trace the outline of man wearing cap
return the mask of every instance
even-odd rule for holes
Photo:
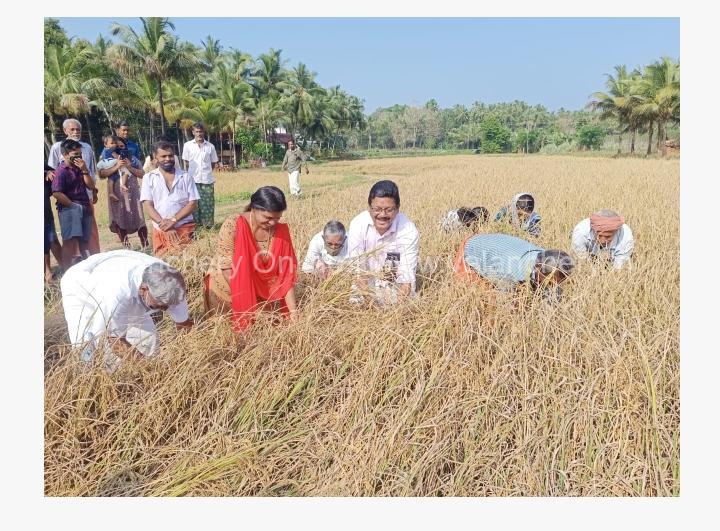
[[[628,262],[634,250],[634,237],[630,228],[624,221],[624,217],[611,210],[600,210],[577,224],[572,233],[571,244],[573,250],[579,258],[590,258],[596,260],[603,260],[616,269],[622,268],[624,264]]]
[[[566,252],[555,249],[546,250],[532,243],[517,237],[504,234],[480,234],[468,237],[459,248],[455,261],[456,277],[472,282],[482,279],[479,283],[489,283],[503,291],[510,291],[520,286],[528,286],[533,290],[540,289],[544,296],[557,300],[561,296],[561,285],[573,271],[574,261]]]

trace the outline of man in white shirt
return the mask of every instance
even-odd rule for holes
[[[634,249],[634,238],[630,227],[624,223],[624,218],[614,211],[610,210],[600,210],[577,224],[573,231],[571,241],[572,247],[578,258],[591,258],[595,260],[604,260],[606,264],[616,269],[620,269],[629,261]]]
[[[215,202],[214,191],[215,178],[212,172],[217,166],[219,160],[214,145],[205,139],[205,133],[203,124],[198,122],[192,125],[193,140],[189,141],[184,144],[182,155],[186,170],[194,181],[200,197],[195,221],[200,227],[212,228],[214,224],[214,206]]]
[[[171,250],[180,251],[190,243],[194,237],[195,224],[193,214],[197,206],[199,195],[195,184],[189,174],[175,166],[174,148],[172,144],[166,141],[158,141],[153,147],[153,155],[158,167],[143,176],[140,198],[146,214],[151,218],[153,225],[153,255],[160,256]]]
[[[348,251],[346,229],[340,221],[332,220],[327,223],[322,231],[315,234],[311,241],[304,261],[302,267],[302,272],[313,274],[322,279],[326,279],[347,257]]]
[[[154,311],[167,310],[177,327],[182,330],[192,326],[186,298],[186,285],[181,273],[161,260],[141,253],[128,250],[117,250],[94,255],[68,269],[61,280],[62,302],[71,343],[77,347],[85,346],[81,356],[82,361],[90,361],[95,350],[101,350],[106,364],[111,369],[119,362],[119,358],[135,358],[154,355],[158,344],[157,329],[150,314]]]
[[[96,182],[97,174],[95,156],[90,145],[80,140],[82,131],[82,126],[80,122],[73,118],[68,118],[63,123],[63,130],[67,138],[74,140],[80,143],[81,147],[81,156],[87,168],[87,171],[94,182]],[[90,200],[90,211],[92,215],[90,240],[88,242],[88,250],[90,254],[100,253],[99,234],[95,217],[94,206],[95,199],[92,191],[88,189],[88,196]],[[47,165],[56,170],[64,159],[61,150],[61,140],[52,145],[48,157]]]
[[[374,294],[375,301],[382,305],[390,304],[415,295],[415,271],[417,266],[419,249],[419,233],[412,221],[399,211],[400,199],[398,187],[393,181],[383,180],[374,184],[370,191],[368,201],[368,210],[358,215],[351,221],[348,232],[348,246],[349,256],[356,262],[358,269],[356,287],[361,293],[353,296],[353,301],[361,301],[362,291],[369,290]]]

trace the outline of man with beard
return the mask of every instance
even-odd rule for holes
[[[92,147],[87,143],[80,141],[82,130],[82,126],[80,122],[73,118],[68,118],[63,123],[63,129],[66,137],[79,143],[81,147],[81,155],[85,165],[85,170],[91,178],[94,183],[97,179],[96,162]],[[95,217],[94,204],[97,200],[97,195],[93,196],[92,190],[88,188],[87,193],[90,200],[89,213],[91,217],[90,222],[91,231],[89,240],[87,243],[87,250],[89,254],[100,253],[99,235]],[[52,145],[48,158],[47,165],[56,170],[64,159],[61,148],[62,141],[59,141]],[[55,174],[51,175],[54,179]]]
[[[571,241],[573,250],[579,258],[585,259],[589,258],[597,262],[616,269],[621,269],[630,259],[634,249],[634,237],[630,228],[625,222],[624,217],[612,210],[605,209],[596,212],[578,223],[573,230]]]
[[[327,223],[322,231],[315,234],[311,240],[305,259],[302,265],[302,272],[312,274],[324,280],[347,258],[348,252],[346,230],[343,224],[340,221],[332,220]]]
[[[153,145],[153,154],[158,166],[144,176],[139,200],[143,203],[145,213],[151,218],[153,225],[153,254],[160,257],[169,251],[179,252],[192,241],[196,225],[194,221],[193,214],[197,207],[199,196],[194,180],[183,169],[175,166],[175,157],[173,145],[166,141],[159,141]]]

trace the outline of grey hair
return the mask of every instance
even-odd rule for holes
[[[144,271],[142,277],[142,283],[146,284],[151,295],[160,302],[169,306],[174,306],[186,298],[186,284],[182,275],[178,270],[162,262],[155,262],[147,267]]]
[[[82,125],[80,121],[76,119],[72,118],[69,118],[64,120],[62,126],[64,131],[68,126],[72,124],[75,124],[79,125],[82,129]]]
[[[614,217],[619,215],[618,213],[612,210],[606,209],[605,209],[595,212],[595,216],[596,215],[604,217]]]
[[[548,249],[539,253],[535,262],[540,266],[540,272],[544,275],[550,275],[556,270],[560,271],[566,277],[570,275],[575,265],[574,259],[564,251],[555,249]]]
[[[323,231],[323,236],[339,235],[345,238],[346,232],[345,226],[339,221],[337,220],[331,220],[324,226]]]

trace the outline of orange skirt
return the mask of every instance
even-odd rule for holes
[[[188,223],[174,229],[177,235],[177,239],[173,236],[169,236],[168,232],[165,232],[153,227],[153,254],[158,257],[170,252],[178,252],[191,243],[194,237],[194,231],[196,227],[196,223]]]
[[[477,272],[467,266],[464,257],[466,244],[472,236],[468,236],[461,244],[456,254],[454,265],[455,277],[460,280],[483,285],[487,284],[487,281],[480,276]]]

